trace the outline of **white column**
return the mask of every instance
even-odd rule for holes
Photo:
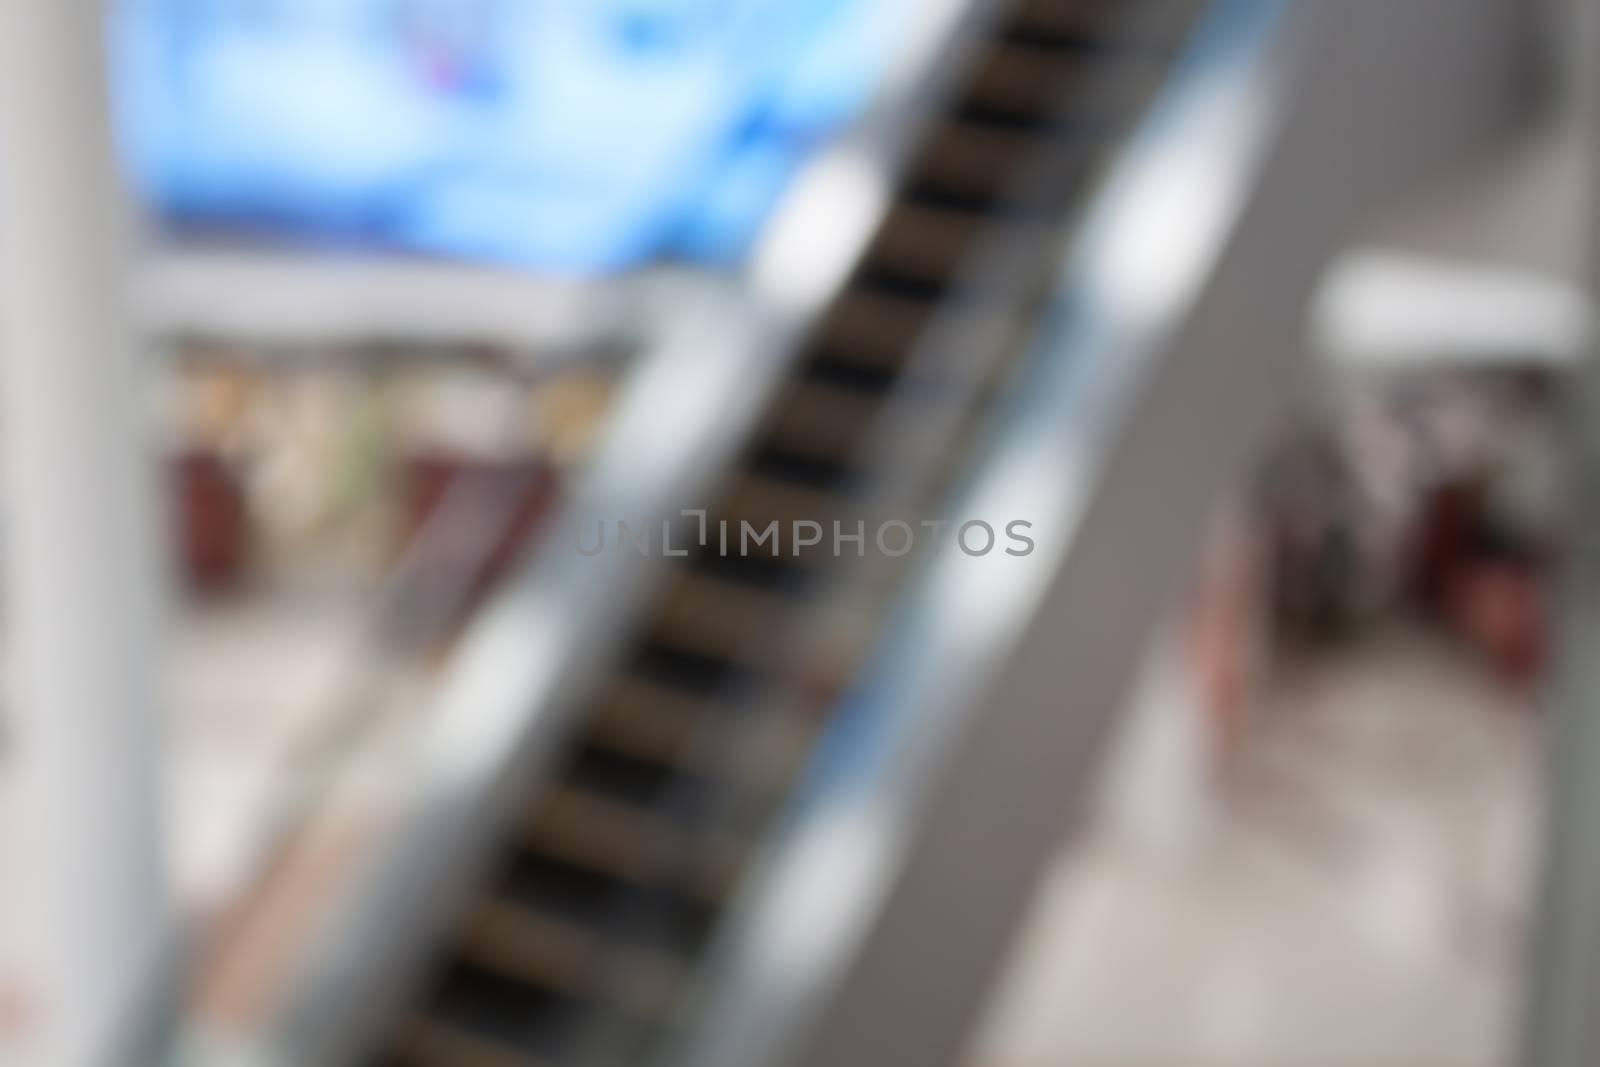
[[[28,1064],[56,1067],[125,1062],[128,1054],[110,1051],[130,1027],[145,1027],[138,1002],[162,1003],[161,980],[172,931],[159,829],[158,713],[160,582],[152,454],[145,424],[149,390],[126,325],[122,303],[129,220],[118,192],[106,95],[103,11],[96,0],[3,0],[0,4],[0,348],[3,352],[0,452],[5,462],[3,548],[4,650],[13,683],[8,699],[17,802],[13,860],[4,870],[17,880],[30,1015]]]

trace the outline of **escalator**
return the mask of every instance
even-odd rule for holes
[[[41,577],[17,612],[41,680],[44,764],[25,784],[60,827],[28,842],[51,897],[37,933],[65,936],[28,1005],[48,1059],[149,1064],[670,1065],[732,1067],[957,1063],[1042,866],[1085,812],[1087,790],[1142,650],[1194,551],[1206,511],[1285,412],[1329,261],[1397,194],[1500,134],[1525,99],[1514,38],[1527,6],[1507,0],[903,0],[908,47],[863,119],[806,165],[747,269],[682,302],[628,372],[603,440],[537,546],[474,617],[379,776],[361,761],[342,777],[357,818],[309,833],[316,886],[266,917],[241,1034],[174,1033],[178,926],[160,871],[152,753],[139,729],[154,679],[124,669],[146,649],[141,596],[106,596],[154,566],[154,554],[80,534],[82,511],[120,533],[144,494],[77,492],[137,453],[127,402],[104,388],[119,282],[94,221],[117,213],[100,183],[54,179],[110,173],[93,10],[69,17],[38,1],[17,7],[18,81],[52,85],[50,121],[14,114],[29,165],[17,171],[20,258],[17,349],[56,352],[50,373],[17,375],[22,408],[60,414],[24,425],[31,477],[21,480]],[[867,530],[976,518],[1037,520],[1038,551],[1019,561],[958,551],[866,552]],[[594,520],[678,516],[674,545],[701,520],[698,552],[591,557],[568,539]],[[726,529],[791,531],[782,553],[710,548]],[[1559,951],[1539,961],[1551,995],[1582,990]],[[51,555],[59,529],[96,564],[79,574]],[[1582,1025],[1545,1058],[1588,1063]]]
[[[726,917],[833,708],[861,668],[917,556],[882,556],[834,533],[875,530],[886,516],[936,515],[975,439],[994,417],[1051,295],[1052,270],[1082,206],[1182,47],[1200,5],[1194,0],[1027,0],[998,10],[953,93],[916,141],[896,191],[848,282],[817,320],[731,469],[707,495],[700,547],[671,560],[630,642],[564,735],[550,773],[525,784],[513,827],[369,1062],[450,1067],[647,1063],[683,1041]],[[715,531],[768,531],[777,523],[781,548],[723,552]],[[790,543],[795,522],[816,524],[816,544]]]

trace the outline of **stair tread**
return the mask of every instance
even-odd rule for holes
[[[968,121],[954,116],[943,120],[930,134],[908,182],[910,191],[1001,203],[1007,192],[1005,186],[1026,158],[1041,146],[1037,135]]]
[[[985,214],[941,208],[912,201],[902,201],[891,209],[867,255],[866,269],[878,275],[897,278],[914,284],[945,285],[951,281],[989,221]]]
[[[629,675],[651,680],[656,684],[666,686],[687,695],[706,697],[712,695],[740,673],[742,667],[724,658],[698,654],[683,648],[661,643],[648,632],[633,653],[627,668]]]
[[[1011,41],[992,48],[978,66],[966,103],[983,109],[1029,117],[1042,118],[1054,111],[1069,79],[1081,79],[1096,63],[1091,57],[1076,52],[1047,47],[1026,41]]]
[[[453,958],[423,1014],[426,1019],[449,1032],[470,1036],[477,1047],[499,1046],[510,1054],[559,1059],[578,1019],[580,1003],[556,991],[534,987],[458,956]]]
[[[611,683],[598,703],[589,728],[591,742],[634,757],[666,764],[677,764],[685,759],[690,742],[710,717],[726,711],[707,698],[692,697],[647,679],[630,677]]]
[[[408,1067],[554,1067],[554,1062],[498,1041],[480,1036],[466,1029],[431,1018],[414,1018],[401,1023],[393,1051],[395,1061]]]
[[[859,449],[883,405],[880,395],[813,381],[801,381],[787,388],[765,430],[766,441],[791,453],[811,458],[847,462]]]
[[[680,884],[705,900],[722,900],[730,889],[749,847],[726,832],[687,826],[661,811],[630,805],[562,781],[546,790],[527,816],[525,836],[528,845],[570,863],[634,884]],[[665,859],[676,859],[672,869],[664,868]]]
[[[903,365],[908,351],[928,322],[933,309],[929,301],[865,288],[852,288],[843,295],[818,332],[816,344],[831,359],[896,370]]]
[[[603,946],[591,927],[504,899],[491,896],[480,900],[471,910],[463,932],[462,951],[469,959],[506,977],[543,986],[568,995],[583,996],[591,993]]]
[[[684,569],[669,584],[651,626],[652,640],[667,647],[677,648],[702,656],[735,660],[742,659],[779,616],[787,601],[780,593],[722,579],[700,570]]]
[[[1023,0],[1004,32],[1011,40],[1021,37],[1042,43],[1054,43],[1064,47],[1078,47],[1097,44],[1106,44],[1121,38],[1129,32],[1118,20],[1130,5],[1126,0]]]

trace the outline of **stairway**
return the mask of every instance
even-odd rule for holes
[[[552,777],[530,783],[515,833],[372,1062],[420,1067],[522,1067],[646,1062],[676,1035],[694,1004],[696,982],[723,917],[839,694],[851,678],[895,592],[906,561],[835,556],[831,542],[783,556],[719,552],[714,530],[802,520],[853,527],[888,507],[913,509],[939,499],[973,429],[983,423],[1049,293],[1051,264],[1098,172],[1136,119],[1196,15],[1197,0],[1024,0],[1001,15],[950,105],[923,136],[901,188],[849,284],[822,317],[752,440],[707,507],[712,547],[677,561],[622,662],[595,694]],[[933,443],[905,444],[929,425],[941,427]],[[945,359],[924,358],[944,339]]]

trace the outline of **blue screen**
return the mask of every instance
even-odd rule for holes
[[[159,214],[182,223],[244,225],[571,272],[609,271],[667,256],[724,262],[738,260],[802,159],[860,108],[887,49],[886,0],[123,0],[116,26],[117,92],[122,139],[134,184]]]

